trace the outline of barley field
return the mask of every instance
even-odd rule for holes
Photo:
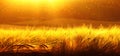
[[[15,52],[13,53],[22,52],[28,53],[31,52],[36,52],[43,53],[48,52],[53,54],[50,55],[57,56],[83,56],[87,55],[86,56],[90,54],[91,55],[102,56],[102,54],[107,54],[117,56],[117,55],[119,56],[120,50],[120,26],[116,25],[111,26],[107,27],[105,27],[101,25],[96,28],[91,25],[81,25],[83,26],[75,27],[29,27],[31,26],[20,27],[14,26],[14,27],[9,26],[5,27],[1,26],[0,29],[0,52]],[[50,56],[49,54],[48,56]]]

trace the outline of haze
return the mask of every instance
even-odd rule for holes
[[[0,0],[0,24],[12,24],[19,25],[21,24],[26,25],[30,25],[28,24],[32,25],[47,24],[77,24],[83,22],[81,23],[87,22],[91,22],[89,21],[93,22],[93,21],[95,22],[102,21],[98,23],[108,22],[112,23],[113,22],[119,23],[120,19],[120,1],[118,0]]]

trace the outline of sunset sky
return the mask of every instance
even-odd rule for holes
[[[48,23],[49,22],[55,24],[53,23],[58,23],[58,22],[60,23],[64,21],[65,22],[69,22],[69,20],[76,20],[78,22],[81,20],[85,20],[85,21],[89,20],[96,21],[106,21],[119,22],[120,20],[120,1],[118,0],[0,0],[0,24],[38,24],[42,22],[44,25],[44,23]]]

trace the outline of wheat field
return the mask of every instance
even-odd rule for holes
[[[56,52],[63,53],[61,54],[68,53],[75,53],[85,51],[94,51],[95,49],[95,52],[100,51],[98,52],[110,53],[108,52],[120,53],[120,26],[115,25],[113,26],[106,27],[102,26],[97,27],[99,28],[95,28],[91,25],[87,26],[88,25],[81,25],[83,26],[75,27],[33,27],[27,26],[23,28],[17,27],[10,27],[12,26],[4,27],[0,27],[0,52],[8,52],[6,51],[15,52],[31,52],[33,51],[38,52],[42,52],[46,51],[55,53]]]

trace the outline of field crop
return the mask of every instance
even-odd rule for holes
[[[44,53],[47,52],[51,53],[51,56],[70,56],[85,56],[90,55],[103,56],[103,54],[107,54],[115,56],[120,55],[120,27],[115,25],[116,26],[103,27],[102,25],[96,28],[91,25],[87,26],[88,25],[81,25],[83,26],[75,27],[31,27],[27,26],[23,28],[17,27],[1,27],[0,30],[0,52],[11,52],[15,53],[19,52],[23,52],[27,53],[32,52]]]

